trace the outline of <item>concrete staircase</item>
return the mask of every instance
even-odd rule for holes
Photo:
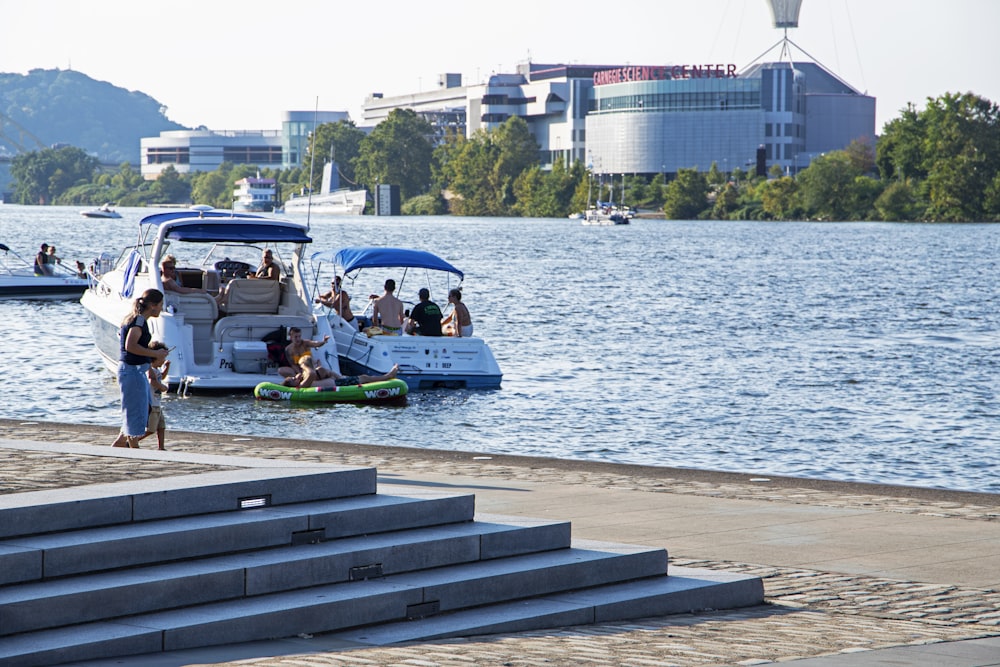
[[[760,604],[764,587],[757,577],[676,568],[667,576],[667,552],[662,549],[572,540],[568,522],[474,515],[474,496],[406,488],[395,495],[377,494],[375,468],[298,467],[245,469],[0,496],[0,666],[47,665],[322,633],[361,645],[527,630]]]

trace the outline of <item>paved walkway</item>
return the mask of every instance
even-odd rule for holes
[[[115,434],[108,428],[0,420],[0,494],[191,472],[217,467],[208,455],[245,456],[377,467],[381,492],[391,493],[393,484],[422,485],[476,493],[478,512],[571,520],[575,537],[666,547],[672,564],[754,573],[764,578],[767,605],[748,609],[646,619],[640,621],[381,648],[340,647],[317,637],[208,649],[136,662],[114,661],[119,665],[227,664],[266,667],[357,665],[407,665],[418,667],[573,665],[755,665],[789,661],[795,667],[840,667],[874,665],[1000,666],[1000,496],[994,495],[635,466],[209,434],[168,432],[167,452],[116,450],[106,447]]]

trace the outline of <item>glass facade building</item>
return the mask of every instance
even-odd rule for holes
[[[516,72],[490,75],[483,83],[464,87],[454,74],[440,90],[393,97],[373,96],[364,107],[364,121],[376,123],[394,108],[411,108],[434,124],[435,113],[449,118],[452,127],[464,127],[467,137],[480,129],[493,129],[514,115],[525,119],[539,147],[539,163],[547,169],[557,160],[585,162],[596,174],[674,174],[683,167],[707,171],[713,162],[725,172],[755,167],[758,149],[763,149],[768,169],[776,165],[787,173],[796,173],[822,152],[844,148],[857,138],[875,144],[875,99],[861,93],[813,62],[783,62],[756,64],[737,73],[735,65],[595,66],[525,63],[519,64]]]

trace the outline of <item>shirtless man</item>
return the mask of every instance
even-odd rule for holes
[[[380,326],[387,335],[401,335],[404,317],[404,305],[393,293],[396,287],[394,279],[387,279],[384,285],[385,292],[382,296],[375,299],[373,307],[373,319],[376,326]]]
[[[449,291],[448,300],[454,307],[454,311],[442,320],[445,335],[463,337],[470,337],[473,333],[473,326],[469,310],[461,300],[462,296],[461,292],[458,288],[453,288]]]
[[[273,252],[269,249],[265,249],[262,254],[262,260],[260,265],[254,274],[248,274],[247,278],[256,279],[261,279],[280,280],[280,270],[278,266],[273,260]]]
[[[341,289],[342,278],[336,275],[331,284],[331,291],[316,297],[315,302],[333,309],[347,322],[353,326],[358,331],[358,323],[350,307],[350,297],[346,292]]]
[[[309,339],[303,339],[300,327],[291,327],[288,331],[288,335],[291,342],[286,347],[286,356],[293,366],[279,368],[278,372],[287,379],[298,378],[293,386],[305,388],[311,386],[318,380],[332,377],[332,372],[324,367],[318,366],[312,356],[312,349],[321,347],[329,341],[329,335],[324,336],[323,341],[316,341]]]

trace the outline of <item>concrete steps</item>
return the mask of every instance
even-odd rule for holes
[[[764,589],[758,578],[697,572],[667,577],[667,552],[661,549],[572,540],[568,522],[474,515],[474,496],[407,488],[393,495],[376,494],[374,469],[300,467],[235,470],[0,497],[0,666],[46,665],[321,633],[341,633],[346,642],[379,643],[521,630],[761,603]]]

